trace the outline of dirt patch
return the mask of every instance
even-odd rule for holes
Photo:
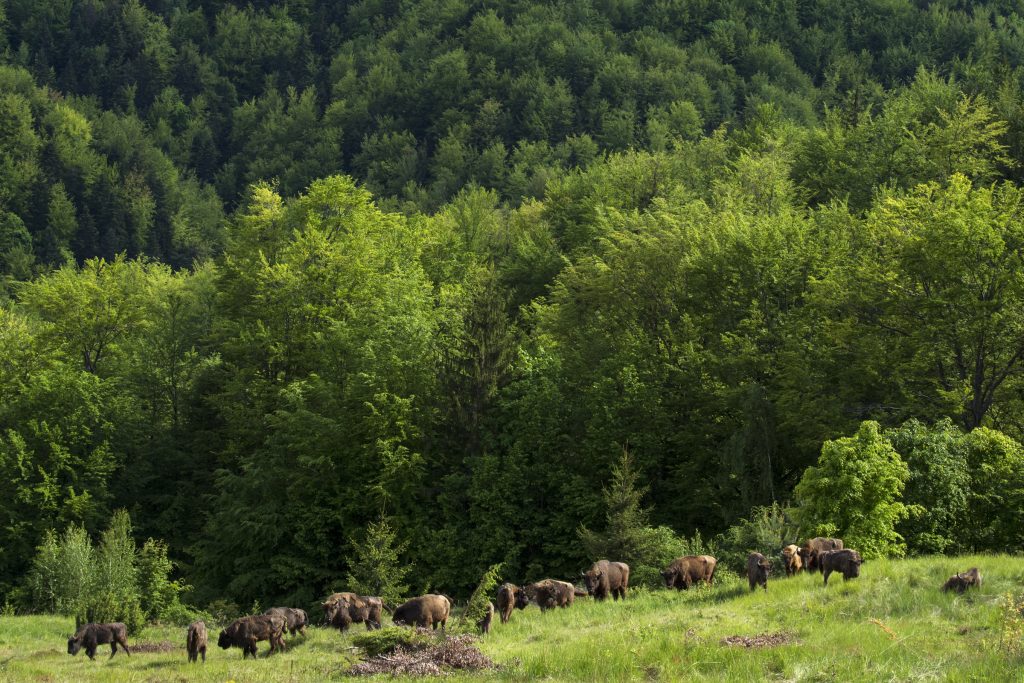
[[[720,643],[727,646],[740,646],[750,648],[775,647],[797,642],[791,633],[779,632],[777,633],[767,633],[754,636],[744,636],[736,635],[723,638]]]
[[[350,675],[355,676],[386,674],[392,675],[435,676],[445,675],[454,670],[478,670],[495,668],[495,664],[472,644],[478,639],[468,634],[446,638],[443,642],[410,649],[401,645],[396,646],[391,652],[380,654],[368,660],[355,665],[346,672]]]
[[[161,641],[157,642],[143,642],[130,645],[130,650],[132,654],[139,653],[165,653],[177,650],[185,650],[184,646],[177,645],[169,641]]]

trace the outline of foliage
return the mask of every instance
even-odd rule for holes
[[[750,552],[759,552],[778,566],[781,549],[787,545],[801,542],[798,532],[798,526],[793,517],[793,511],[776,503],[770,506],[754,508],[748,519],[741,520],[716,537],[716,556],[720,566],[742,573],[746,570],[747,558]]]
[[[498,585],[500,580],[502,568],[500,564],[492,565],[483,575],[470,597],[457,622],[460,627],[464,627],[467,621],[473,626],[486,614],[486,606]]]
[[[369,524],[361,539],[351,538],[352,551],[351,572],[347,578],[346,583],[351,591],[360,594],[378,596],[387,604],[394,605],[401,603],[410,590],[403,582],[412,568],[401,563],[400,558],[408,543],[396,542],[397,534],[392,528],[386,518],[382,518]]]
[[[433,634],[424,632],[414,628],[388,627],[377,630],[358,634],[352,638],[353,645],[362,649],[367,658],[389,653],[399,646],[412,650],[424,647],[434,642],[436,638]]]

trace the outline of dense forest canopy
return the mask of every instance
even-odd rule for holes
[[[162,538],[195,602],[310,601],[349,578],[384,528],[413,588],[464,594],[496,562],[510,578],[575,573],[589,557],[581,540],[614,525],[606,513],[620,475],[644,484],[642,500],[623,493],[655,535],[734,539],[755,508],[792,504],[802,531],[846,530],[871,553],[1024,549],[1024,96],[1024,17],[1015,3],[803,0],[424,2],[0,0],[0,600],[24,599],[26,572],[48,533],[79,524],[95,536],[124,507],[139,539]],[[852,500],[869,514],[846,523],[833,482],[860,483],[868,471],[887,484]]]

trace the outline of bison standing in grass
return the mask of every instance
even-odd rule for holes
[[[770,564],[763,554],[757,552],[753,552],[748,555],[747,568],[747,574],[750,590],[754,591],[758,585],[762,586],[766,592],[768,576],[770,569]]]
[[[305,629],[309,622],[307,613],[303,609],[284,607],[274,607],[265,611],[263,615],[276,615],[285,619],[288,632],[293,636],[298,632],[305,636]]]
[[[500,586],[497,593],[497,608],[501,622],[503,624],[508,622],[514,608],[525,609],[529,603],[529,599],[524,589],[518,587],[510,583],[505,583]]]
[[[576,592],[575,588],[571,583],[550,579],[545,579],[523,587],[527,597],[536,603],[542,611],[556,607],[566,608],[573,603]]]
[[[126,640],[126,627],[124,623],[116,622],[102,624],[88,623],[79,628],[73,636],[68,639],[68,654],[75,656],[83,647],[90,660],[94,659],[98,645],[105,644],[111,644],[111,658],[116,654],[118,643],[129,657],[130,653]]]
[[[709,587],[712,583],[717,563],[716,558],[706,555],[694,556],[690,555],[678,558],[672,561],[661,574],[665,582],[666,588],[675,588],[679,590],[687,590],[696,583],[704,581]]]
[[[444,632],[450,614],[451,602],[445,595],[427,594],[409,600],[395,608],[392,616],[394,624],[399,626],[406,625],[424,628],[429,626],[436,630],[439,623]]]
[[[186,645],[189,662],[197,662],[200,654],[204,663],[205,663],[207,644],[207,630],[204,622],[200,620],[194,622],[188,627]]]
[[[803,562],[800,553],[800,548],[794,544],[790,544],[783,548],[782,553],[782,558],[787,576],[792,576],[798,573],[803,567]]]
[[[824,552],[843,549],[843,541],[839,539],[821,537],[817,537],[808,540],[804,546],[799,551],[802,563],[806,571],[811,572],[823,570],[818,556]]]
[[[975,567],[963,573],[958,573],[948,579],[940,589],[944,592],[952,590],[959,594],[963,594],[970,587],[980,587],[982,583],[982,578],[979,569]]]
[[[628,587],[630,569],[627,564],[620,562],[610,562],[606,560],[601,560],[594,563],[589,570],[583,573],[583,578],[587,589],[587,593],[599,601],[606,599],[610,593],[615,600],[625,598]]]
[[[323,605],[326,622],[344,632],[354,623],[364,623],[367,631],[381,628],[382,622],[382,613],[385,608],[381,599],[374,596],[362,596],[352,593],[335,593]]]
[[[218,645],[223,649],[238,647],[243,649],[243,659],[250,655],[256,658],[257,654],[257,642],[268,639],[270,643],[269,653],[285,649],[283,634],[288,622],[283,617],[276,615],[258,615],[238,618],[219,633]]]
[[[859,568],[863,561],[859,553],[849,549],[841,549],[819,553],[819,558],[824,579],[824,585],[827,585],[829,576],[833,572],[841,572],[845,581],[859,576]]]
[[[481,619],[476,622],[482,634],[487,634],[489,633],[495,610],[494,604],[492,602],[488,601]]]

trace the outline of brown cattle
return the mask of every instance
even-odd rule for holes
[[[125,653],[130,656],[130,651],[126,642],[126,627],[124,623],[116,622],[102,624],[88,623],[79,628],[73,636],[68,639],[68,654],[75,656],[80,649],[84,648],[88,657],[94,659],[98,645],[110,643],[111,649],[111,658],[117,653],[117,644],[120,644]]]
[[[529,603],[529,599],[524,590],[510,583],[505,583],[500,586],[497,593],[497,607],[501,623],[506,623],[509,621],[513,608],[524,609]]]
[[[792,576],[796,574],[803,568],[803,564],[799,547],[794,544],[785,546],[782,551],[782,557],[783,563],[787,576]]]
[[[819,537],[808,540],[799,552],[805,570],[809,572],[821,571],[821,566],[818,560],[818,556],[821,552],[844,549],[843,541],[839,539]]]
[[[830,574],[834,571],[841,572],[845,581],[859,576],[859,568],[863,561],[858,552],[850,549],[841,549],[823,552],[818,555],[824,577],[824,585],[827,585]]]
[[[276,607],[268,609],[263,613],[266,615],[276,615],[285,619],[288,632],[293,636],[298,632],[305,636],[305,629],[309,622],[307,613],[303,609],[284,607]]]
[[[566,608],[573,603],[575,596],[575,587],[567,582],[550,579],[545,579],[523,587],[527,597],[538,605],[542,611],[556,607]]]
[[[396,626],[407,625],[424,628],[429,626],[436,630],[439,623],[444,631],[451,608],[451,602],[445,595],[427,594],[409,600],[395,608],[392,618]]]
[[[288,622],[283,617],[276,615],[256,615],[237,619],[220,632],[218,642],[219,647],[226,649],[233,647],[239,647],[243,649],[243,660],[251,654],[255,659],[257,655],[257,642],[268,639],[270,643],[269,653],[285,649],[283,634]]]
[[[382,612],[385,608],[381,599],[374,596],[361,596],[354,593],[345,592],[332,594],[322,605],[325,613],[325,619],[328,624],[344,632],[353,623],[364,623],[367,631],[381,628],[382,620]]]
[[[768,575],[770,570],[770,564],[763,554],[755,552],[748,554],[747,569],[747,574],[750,590],[754,591],[758,585],[762,586],[766,592]]]
[[[606,560],[601,560],[594,563],[588,571],[583,573],[583,578],[587,589],[587,593],[600,602],[611,594],[615,600],[625,597],[628,585],[630,569],[627,564],[620,562],[610,562]]]
[[[477,621],[477,626],[483,634],[488,634],[489,632],[495,609],[494,604],[489,601],[488,600],[483,617]]]
[[[949,578],[940,589],[944,592],[952,590],[962,595],[969,587],[980,587],[982,583],[982,578],[979,569],[975,567],[970,569],[966,572],[957,574]]]
[[[207,630],[204,622],[200,620],[194,622],[188,627],[186,645],[189,662],[197,662],[200,655],[205,664],[205,660],[207,645]]]
[[[694,556],[690,555],[678,558],[672,561],[661,573],[667,588],[675,588],[679,590],[686,590],[698,582],[704,581],[709,587],[712,583],[717,563],[716,558],[706,555]]]

